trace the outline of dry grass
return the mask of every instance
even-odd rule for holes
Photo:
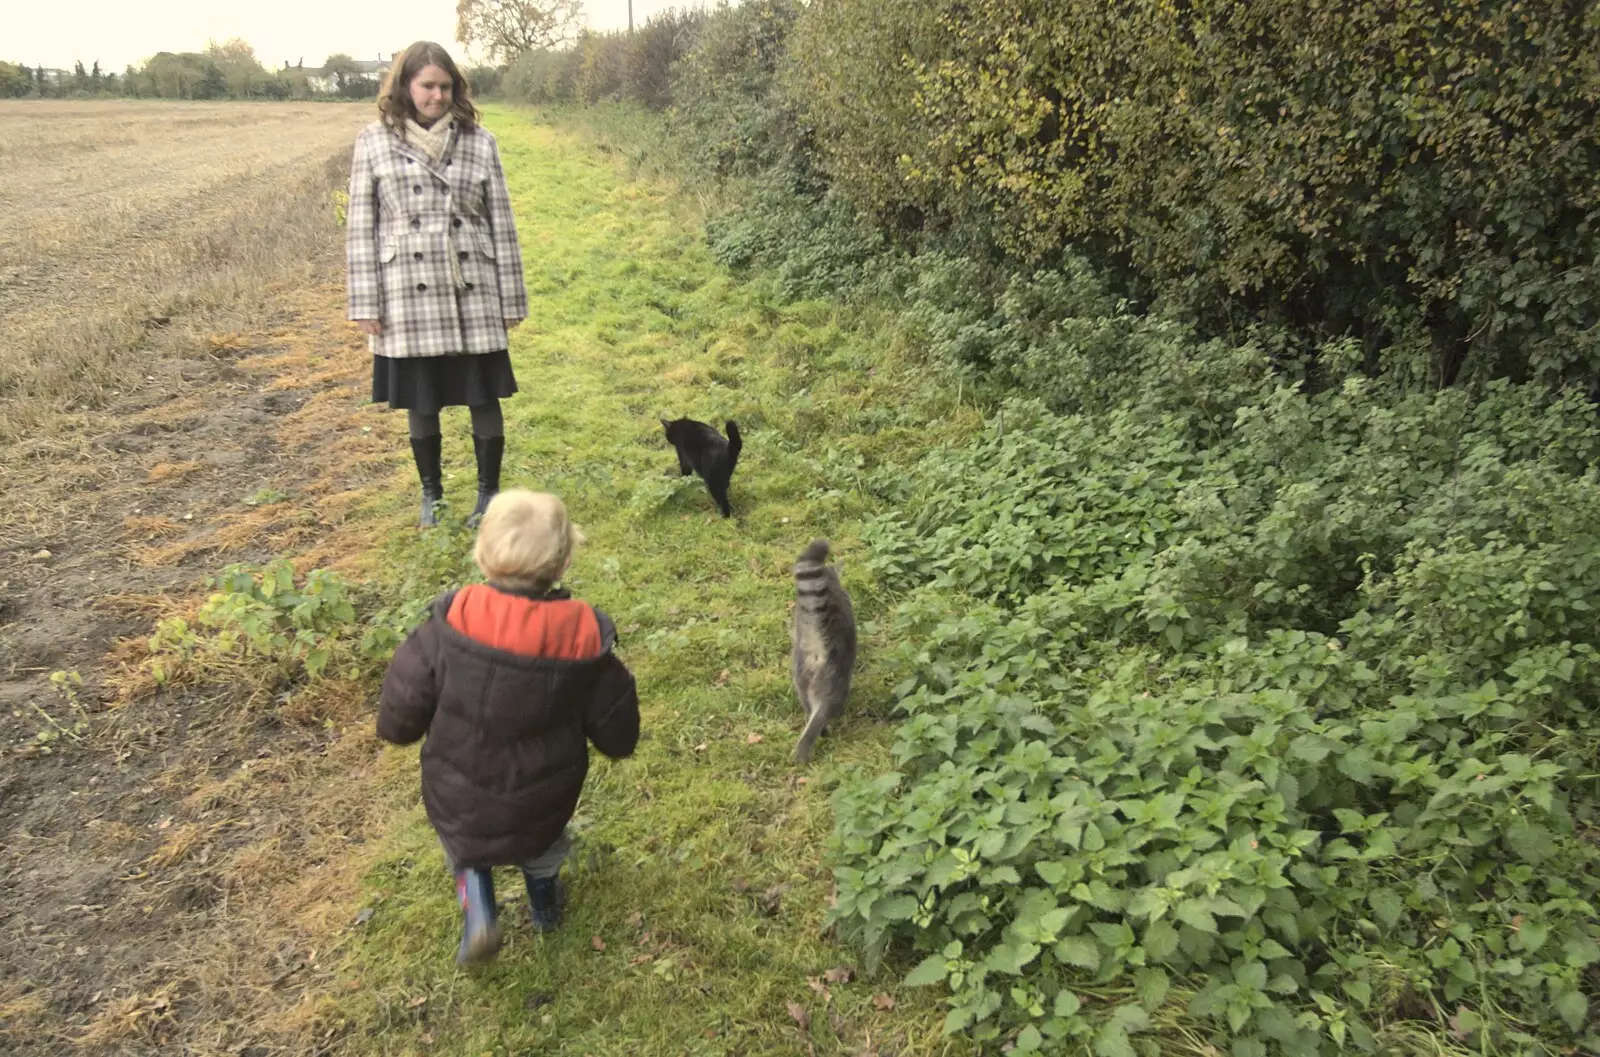
[[[54,757],[55,772],[0,759],[0,788],[20,810],[0,825],[0,876],[60,877],[0,909],[10,947],[0,954],[0,1050],[9,1053],[236,1053],[292,1027],[295,1041],[255,1052],[303,1052],[324,1031],[300,1005],[301,990],[324,973],[327,946],[346,932],[330,893],[353,899],[363,860],[349,854],[353,839],[400,806],[366,788],[378,747],[368,729],[369,687],[335,678],[288,691],[245,661],[157,680],[147,665],[149,628],[167,617],[194,617],[197,580],[225,562],[298,549],[297,566],[345,564],[370,546],[374,526],[352,520],[394,476],[404,421],[366,411],[357,380],[366,370],[366,347],[343,318],[340,241],[331,203],[356,129],[371,116],[366,108],[0,103],[9,138],[0,147],[0,216],[0,324],[9,339],[0,353],[0,559],[48,547],[55,557],[0,574],[15,623],[0,623],[0,660],[70,640],[75,655],[14,663],[11,677],[44,680],[53,666],[82,668],[88,699],[107,703],[81,753]],[[101,663],[105,626],[129,635]],[[0,755],[30,730],[10,730],[0,716]],[[27,695],[29,684],[15,680],[0,690]]]
[[[0,354],[0,442],[34,433],[48,415],[76,408],[102,406],[116,395],[144,387],[147,353],[207,339],[218,354],[237,349],[264,280],[280,282],[306,276],[327,228],[329,176],[347,159],[354,133],[371,115],[366,107],[341,106],[2,101],[0,116],[8,135],[0,147],[0,216],[0,328],[9,338]]]

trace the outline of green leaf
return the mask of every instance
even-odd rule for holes
[[[1074,992],[1064,989],[1057,993],[1054,1006],[1054,1015],[1059,1018],[1068,1018],[1077,1015],[1081,1007],[1080,1001]]]
[[[1129,1033],[1136,1033],[1148,1030],[1151,1025],[1150,1017],[1144,1006],[1136,1003],[1124,1003],[1115,1008],[1112,1014],[1112,1022],[1116,1023]]]
[[[1034,1025],[1029,1024],[1018,1034],[1013,1051],[1019,1053],[1033,1053],[1039,1050],[1043,1041],[1042,1035]]]
[[[943,1023],[942,1032],[946,1035],[954,1034],[964,1029],[972,1022],[974,1015],[972,1009],[957,1006],[949,1011]]]
[[[1579,991],[1573,990],[1565,993],[1556,1001],[1556,1010],[1571,1030],[1576,1033],[1581,1030],[1588,1016],[1589,999]]]
[[[1092,971],[1098,969],[1100,962],[1100,953],[1098,945],[1090,938],[1083,936],[1069,936],[1058,940],[1053,949],[1054,957],[1062,963]]]
[[[1547,940],[1549,932],[1549,925],[1542,921],[1529,919],[1524,921],[1517,933],[1518,949],[1530,954],[1539,950]]]
[[[1159,968],[1142,968],[1135,973],[1135,987],[1144,1009],[1153,1012],[1160,1007],[1165,1000],[1169,987],[1168,975]]]
[[[1368,894],[1368,902],[1380,923],[1388,928],[1393,928],[1400,918],[1404,910],[1404,904],[1400,896],[1390,889],[1382,888]]]
[[[1055,861],[1042,861],[1034,865],[1034,870],[1045,883],[1052,886],[1057,886],[1063,881],[1067,874],[1067,868],[1065,864]]]
[[[1178,941],[1178,933],[1171,923],[1163,919],[1154,922],[1146,929],[1143,940],[1144,949],[1149,958],[1159,961],[1167,961],[1177,949]]]
[[[942,953],[929,956],[920,963],[906,976],[904,983],[908,986],[927,986],[944,981],[948,972],[948,960]]]
[[[1566,964],[1573,967],[1582,967],[1600,961],[1600,945],[1585,933],[1579,932],[1568,937],[1563,946]]]
[[[1096,1034],[1093,1043],[1093,1051],[1096,1057],[1137,1057],[1126,1030],[1115,1022],[1107,1022]]]
[[[1037,944],[1012,940],[993,949],[985,960],[986,965],[997,971],[1013,975],[1020,974],[1039,954],[1040,948]]]
[[[872,905],[872,916],[880,920],[889,921],[902,921],[911,919],[918,910],[920,905],[916,897],[908,894],[901,894],[877,901]]]
[[[1218,931],[1217,924],[1203,900],[1190,899],[1179,903],[1175,910],[1175,916],[1184,923],[1198,930],[1215,935]]]
[[[1257,991],[1265,991],[1268,977],[1266,966],[1258,961],[1248,961],[1234,970],[1234,979],[1241,986]]]

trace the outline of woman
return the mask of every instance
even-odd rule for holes
[[[437,524],[435,505],[442,497],[440,408],[465,405],[470,409],[478,474],[478,499],[468,523],[475,526],[498,488],[505,437],[499,401],[518,391],[507,350],[507,333],[527,315],[527,300],[512,209],[494,136],[479,125],[468,86],[449,54],[437,44],[418,41],[396,58],[378,98],[380,119],[359,133],[352,162],[346,247],[349,318],[359,324],[374,355],[372,400],[407,410],[411,445],[422,488],[421,526]]]

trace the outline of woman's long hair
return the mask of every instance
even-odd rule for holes
[[[418,40],[396,57],[379,91],[378,104],[381,119],[386,126],[403,135],[406,121],[420,118],[410,97],[410,83],[428,65],[437,65],[448,73],[453,83],[451,111],[462,134],[469,131],[478,123],[478,112],[471,100],[470,86],[450,55],[440,44]]]

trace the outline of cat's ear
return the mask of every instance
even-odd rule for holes
[[[670,430],[670,424],[667,420],[663,419],[658,419],[665,430]]]

